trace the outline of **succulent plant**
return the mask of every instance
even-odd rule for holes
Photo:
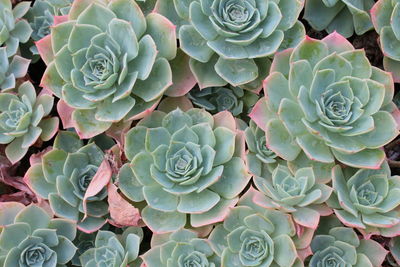
[[[60,16],[64,16],[68,15],[71,8],[72,4],[74,1],[75,0],[43,0],[49,3],[52,7],[56,9],[58,15],[59,14]]]
[[[38,41],[46,36],[50,34],[50,27],[54,25],[54,16],[67,15],[73,1],[67,0],[36,0],[31,7],[24,17],[29,23],[33,31],[31,35],[31,41],[21,47],[25,48],[26,45],[28,51],[22,51],[23,54],[33,58],[36,61],[39,57],[39,53],[34,42]]]
[[[364,239],[360,240],[353,229],[344,227],[335,227],[330,229],[328,234],[316,235],[312,241],[311,247],[313,255],[308,266],[313,267],[345,266],[365,267],[363,266],[377,267],[381,266],[385,258],[387,251],[376,241],[369,239],[370,240]]]
[[[79,257],[85,252],[89,249],[93,248],[95,247],[95,243],[96,233],[90,233],[90,234],[83,232],[79,232],[73,243],[74,243],[77,248],[76,252],[74,256],[71,260],[71,264],[74,266],[82,266]]]
[[[50,28],[54,23],[54,16],[66,15],[69,13],[65,13],[70,7],[73,1],[63,0],[54,1],[50,0],[39,0],[34,2],[33,6],[29,10],[25,16],[31,26],[33,30],[31,37],[35,42],[41,39],[50,34]]]
[[[293,239],[296,233],[295,226],[289,215],[281,211],[261,208],[247,201],[245,201],[237,206],[230,209],[229,213],[224,222],[216,226],[210,234],[209,239],[213,248],[217,255],[221,257],[221,266],[237,267],[254,266],[266,267],[269,266],[277,266],[285,267],[289,266],[296,267],[304,266],[298,256],[296,245]],[[244,198],[253,198],[253,194],[254,190],[250,190],[245,194]]]
[[[400,176],[391,176],[389,165],[385,162],[380,170],[355,169],[347,168],[343,170],[339,165],[333,168],[333,187],[335,193],[328,203],[334,210],[337,217],[347,226],[357,228],[367,236],[374,234],[391,237],[400,234],[400,201],[399,197],[400,191]]]
[[[336,160],[353,167],[378,169],[385,158],[385,153],[380,148],[388,143],[398,135],[397,124],[392,113],[398,110],[393,102],[394,86],[390,74],[370,65],[363,50],[356,50],[344,37],[334,32],[320,41],[307,37],[296,48],[286,50],[276,55],[272,64],[271,72],[264,83],[265,97],[259,100],[252,110],[250,116],[260,128],[266,132],[267,147],[286,160],[294,160],[302,150],[310,160],[326,163],[332,163]]]
[[[284,161],[274,152],[267,147],[265,132],[260,128],[257,125],[253,120],[250,119],[249,126],[244,129],[245,133],[246,142],[248,149],[246,156],[247,164],[250,172],[255,176],[266,177],[270,177],[272,173],[278,164],[287,165],[287,166],[293,174],[299,169],[306,167],[311,167],[318,182],[326,184],[331,181],[331,170],[335,165],[334,163],[328,164],[310,160],[304,153],[300,153],[293,161]]]
[[[268,71],[269,65],[267,57],[273,55],[279,48],[296,45],[305,34],[304,26],[298,21],[298,17],[303,7],[304,1],[300,0],[277,1],[267,0],[191,0],[187,1],[181,0],[173,1],[175,6],[171,7],[171,1],[165,0],[158,0],[155,10],[171,19],[179,28],[179,37],[181,49],[191,57],[190,67],[201,88],[216,86],[222,86],[228,83],[237,86],[253,89],[261,87],[261,83]]]
[[[124,267],[128,266],[133,267],[139,267],[141,263],[141,259],[138,256],[140,244],[143,237],[143,233],[141,228],[129,227],[120,236],[110,231],[105,231],[101,230],[97,233],[94,245],[94,247],[87,250],[80,256],[81,263],[83,267],[105,266],[120,267]]]
[[[75,253],[76,248],[72,242],[76,234],[76,225],[68,220],[52,218],[45,210],[35,205],[25,206],[16,202],[4,202],[0,204],[2,211],[0,214],[0,266],[26,267],[30,266],[41,267],[48,267],[65,266],[71,260]]]
[[[371,10],[372,22],[376,31],[378,32],[379,36],[380,45],[384,55],[383,65],[386,70],[392,73],[395,82],[400,82],[400,53],[397,48],[400,44],[400,32],[399,27],[400,7],[400,3],[396,1],[390,0],[378,0]]]
[[[198,234],[193,231],[185,229],[181,229],[172,233],[156,235],[153,235],[151,242],[152,248],[142,256],[144,263],[146,267],[173,266],[177,266],[181,267],[188,266],[215,267],[221,266],[219,256],[216,255],[212,249],[208,240],[198,238]]]
[[[14,55],[10,61],[8,57],[7,52],[5,47],[0,47],[0,91],[11,90],[15,88],[16,84],[16,79],[24,77],[26,75],[30,62],[30,60],[24,58],[18,55]]]
[[[43,154],[38,163],[34,163],[25,174],[25,181],[36,194],[41,198],[49,200],[50,206],[53,211],[57,216],[77,222],[78,229],[87,233],[90,233],[98,230],[105,224],[108,213],[107,192],[106,187],[100,188],[96,195],[86,198],[90,184],[94,180],[96,175],[105,180],[111,178],[111,172],[104,171],[101,165],[104,158],[104,153],[93,141],[85,146],[76,134],[72,132],[60,132],[57,136],[54,142],[54,148]]]
[[[48,117],[53,106],[53,97],[46,94],[42,94],[37,97],[35,89],[30,82],[23,82],[18,88],[17,94],[9,93],[0,93],[0,144],[8,144],[5,151],[6,156],[13,164],[20,160],[27,152],[29,148],[38,140],[47,141],[51,139],[58,130],[59,121],[57,117]]]
[[[42,79],[42,86],[50,90],[70,107],[74,109],[72,113],[72,122],[81,138],[90,138],[107,130],[113,123],[124,119],[129,120],[142,118],[147,111],[154,109],[163,94],[172,83],[172,72],[168,61],[176,56],[176,43],[174,25],[164,17],[154,12],[145,17],[136,2],[128,0],[104,1],[95,1],[75,0],[69,13],[68,20],[51,28],[51,34],[36,43],[41,56],[47,65],[45,73]]]
[[[153,11],[157,0],[136,0],[137,4],[138,4],[145,15],[146,15],[152,12]]]
[[[158,233],[172,232],[181,228],[187,224],[196,227],[207,225],[223,220],[229,207],[234,206],[238,200],[238,195],[246,186],[250,178],[243,160],[244,148],[244,141],[241,134],[236,128],[236,123],[232,115],[227,111],[219,113],[213,116],[203,110],[197,109],[191,109],[185,112],[178,109],[167,113],[156,111],[142,120],[126,134],[124,151],[127,158],[131,161],[130,165],[126,164],[121,168],[119,176],[119,188],[128,198],[135,202],[145,201],[145,206],[141,213],[143,220],[152,231]]]
[[[354,32],[358,35],[361,35],[370,30],[374,28],[373,27],[369,13],[369,11],[375,3],[374,0],[366,0],[362,1],[354,0],[306,0],[304,17],[307,21],[315,30],[319,31],[326,30],[329,34],[335,31],[347,38],[352,36]]]
[[[230,86],[225,87],[209,87],[201,89],[198,87],[193,88],[188,94],[188,98],[192,101],[195,106],[202,108],[213,114],[226,110],[232,113],[233,116],[238,116],[242,114],[246,117],[256,102],[257,102],[258,98],[257,94],[251,92],[238,87]]]
[[[330,209],[326,206],[325,201],[328,200],[332,192],[332,188],[320,182],[316,176],[312,167],[305,167],[293,172],[287,167],[283,165],[278,165],[270,175],[266,176],[255,176],[253,179],[256,186],[259,191],[255,194],[254,201],[256,204],[269,209],[277,209],[284,212],[291,213],[295,222],[301,226],[316,229],[318,226],[320,215],[328,215],[331,213]]]
[[[260,128],[256,124],[253,120],[250,120],[249,125],[245,130],[245,138],[248,149],[246,157],[249,170],[253,175],[258,176],[263,176],[264,173],[270,174],[276,166],[280,160],[278,156],[271,150],[267,147],[266,142],[265,132]]]
[[[392,259],[393,259],[392,266],[400,265],[400,236],[396,236],[398,237],[395,237],[390,240],[389,247]]]
[[[29,39],[31,35],[32,31],[31,27],[27,21],[22,18],[30,8],[30,2],[19,2],[12,10],[12,4],[10,0],[0,0],[0,47],[6,47],[7,56],[10,57],[16,54],[19,47],[19,43],[26,43]]]

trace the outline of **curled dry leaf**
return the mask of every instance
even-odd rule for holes
[[[111,218],[109,221],[112,225],[119,227],[128,226],[139,226],[140,222],[141,222],[141,218],[139,210],[132,205],[126,200],[118,193],[118,189],[113,183],[109,183],[107,189],[108,187],[108,196],[109,210]]]

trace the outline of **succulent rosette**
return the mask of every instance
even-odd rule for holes
[[[248,149],[246,156],[247,164],[249,170],[254,176],[265,177],[270,177],[274,170],[279,164],[283,165],[287,165],[291,172],[295,173],[298,169],[306,167],[311,167],[315,176],[319,183],[325,184],[331,181],[331,170],[335,165],[334,163],[328,164],[310,160],[304,153],[300,153],[293,161],[285,161],[278,157],[277,154],[268,148],[265,133],[253,120],[250,119],[249,126],[244,129],[245,133],[246,142]]]
[[[335,227],[330,229],[328,233],[315,236],[311,244],[313,255],[308,266],[313,267],[344,266],[367,267],[365,266],[373,267],[377,267],[381,266],[385,258],[387,251],[376,241],[369,239],[370,240],[364,239],[360,240],[356,233],[353,229],[344,227]]]
[[[329,34],[335,31],[347,38],[352,36],[354,32],[358,35],[361,35],[373,28],[369,12],[375,2],[374,0],[365,0],[361,1],[353,0],[306,0],[304,17],[307,21],[315,30],[319,31],[326,30]]]
[[[392,73],[395,82],[400,82],[400,53],[397,48],[400,44],[400,29],[399,25],[400,9],[400,5],[397,1],[387,0],[378,0],[371,10],[371,15],[373,24],[376,31],[378,32],[379,36],[380,45],[384,55],[383,65],[386,70]]]
[[[0,0],[0,47],[6,47],[7,56],[10,57],[16,54],[18,50],[20,43],[26,43],[29,39],[31,35],[32,31],[31,27],[27,21],[22,18],[30,8],[30,2],[23,1],[19,3],[13,8],[10,0]]]
[[[110,231],[105,231],[101,230],[97,232],[96,238],[94,242],[94,247],[87,250],[80,256],[81,266],[86,267],[104,266],[117,267],[124,267],[128,266],[133,267],[137,267],[141,266],[141,260],[138,256],[141,241],[143,237],[143,233],[141,228],[129,227],[121,235],[117,235]]]
[[[30,146],[39,140],[44,141],[48,141],[55,135],[58,130],[59,121],[57,117],[48,117],[53,107],[54,98],[47,94],[36,95],[35,87],[29,82],[25,82],[19,86],[17,94],[11,93],[0,93],[0,144],[8,144],[5,150],[6,156],[13,164],[19,161],[27,152]]]
[[[346,168],[342,170],[341,166],[336,166],[333,170],[333,186],[335,194],[333,195],[328,204],[333,208],[337,217],[347,226],[357,228],[365,235],[377,234],[389,237],[399,235],[400,231],[400,201],[399,197],[400,191],[400,176],[391,176],[389,165],[385,162],[380,170],[373,170],[361,169],[359,170]]]
[[[213,267],[221,266],[219,256],[216,255],[212,249],[210,243],[205,239],[199,238],[197,233],[193,231],[185,229],[181,229],[172,233],[156,235],[153,235],[151,242],[152,247],[142,257],[146,267],[173,266],[190,266]]]
[[[158,233],[172,232],[181,228],[187,224],[196,227],[208,225],[223,220],[226,215],[228,207],[232,207],[237,203],[239,194],[246,186],[250,178],[243,159],[244,149],[244,139],[242,134],[237,130],[235,121],[232,115],[227,111],[219,113],[213,116],[203,110],[193,109],[184,112],[179,109],[167,113],[155,111],[140,122],[126,134],[124,150],[126,157],[132,162],[121,167],[119,178],[119,188],[128,198],[135,202],[145,201],[143,209],[141,213],[143,220],[152,231]]]
[[[82,266],[79,257],[85,252],[89,249],[93,248],[95,247],[95,243],[96,233],[90,233],[90,234],[83,232],[79,232],[76,237],[73,243],[74,243],[77,248],[76,252],[74,256],[71,260],[71,264],[74,266]]]
[[[299,42],[305,33],[304,26],[298,21],[298,17],[304,5],[304,1],[300,0],[277,1],[267,0],[193,0],[186,1],[182,0],[173,1],[175,7],[170,7],[172,1],[158,0],[155,10],[171,19],[179,28],[179,39],[181,49],[191,57],[190,67],[201,88],[215,86],[222,86],[228,83],[237,86],[241,85],[245,88],[255,89],[261,87],[261,83],[268,72],[269,64],[267,57],[273,55],[279,48],[292,46]]]
[[[72,242],[76,235],[76,225],[69,220],[52,218],[45,210],[35,205],[25,206],[16,202],[2,202],[0,206],[0,266],[25,267],[31,266],[38,267],[52,267],[65,266],[71,260],[75,253],[76,248]]]
[[[197,87],[193,88],[188,94],[188,97],[196,107],[203,108],[213,114],[226,110],[232,113],[233,116],[238,116],[242,114],[246,116],[250,111],[252,107],[257,102],[258,98],[257,94],[251,92],[238,87],[230,86],[225,87],[209,87],[201,89]]]
[[[136,2],[131,0],[101,1],[92,1],[76,0],[73,4],[65,22],[58,24],[51,29],[51,34],[36,43],[41,56],[47,65],[45,73],[42,79],[42,86],[50,90],[62,100],[60,104],[63,108],[58,107],[60,113],[68,107],[73,109],[70,120],[81,138],[89,138],[104,132],[115,122],[126,120],[139,119],[148,111],[154,109],[164,93],[172,83],[172,71],[168,61],[174,58],[177,51],[174,25],[164,17],[154,12],[145,17]]]
[[[253,175],[257,176],[261,176],[270,174],[276,166],[280,160],[276,153],[271,150],[267,147],[266,142],[265,132],[260,128],[256,124],[253,120],[250,120],[249,125],[245,130],[245,138],[248,149],[246,156],[247,163],[249,170]]]
[[[53,149],[43,154],[37,161],[33,161],[31,166],[26,173],[24,179],[31,189],[40,197],[49,201],[51,209],[58,217],[69,219],[77,223],[77,227],[82,231],[89,233],[96,231],[102,227],[106,222],[108,214],[107,191],[106,187],[100,188],[98,193],[92,196],[88,197],[88,189],[92,182],[95,178],[107,181],[111,178],[111,171],[107,171],[107,165],[102,164],[104,157],[104,153],[93,141],[85,145],[74,132],[60,132],[54,142]]]
[[[385,158],[385,153],[380,148],[394,139],[398,134],[397,124],[392,114],[398,109],[392,101],[394,91],[394,87],[391,75],[371,65],[365,55],[364,50],[356,50],[347,40],[337,33],[333,33],[321,40],[315,40],[308,37],[301,42],[296,48],[286,50],[276,55],[272,64],[271,72],[264,83],[265,97],[259,100],[252,110],[250,116],[266,134],[267,146],[279,156],[288,161],[292,161],[303,151],[310,160],[326,163],[334,163],[335,159],[351,167],[378,169]]]
[[[328,200],[332,192],[332,188],[320,182],[316,176],[312,167],[299,168],[296,172],[292,172],[289,168],[283,165],[278,165],[273,171],[271,175],[265,176],[255,176],[253,179],[258,191],[253,199],[255,203],[267,209],[277,209],[284,212],[291,213],[295,222],[304,227],[315,229],[318,227],[319,219],[321,215],[328,215],[332,213],[330,209],[326,206],[325,201]]]
[[[251,202],[255,189],[250,189],[240,201],[238,206],[231,208],[228,215],[223,222],[214,228],[209,237],[212,247],[217,255],[221,257],[221,266],[237,267],[256,266],[262,267],[275,266],[279,266],[284,267],[288,266],[299,267],[304,265],[298,257],[296,239],[296,229],[294,224],[289,215],[281,211],[261,208]]]
[[[50,28],[54,23],[54,16],[63,16],[67,15],[71,7],[73,0],[38,0],[40,1],[35,1],[25,16],[25,17],[31,26],[33,31],[31,37],[34,41],[38,41],[51,33]]]
[[[18,55],[13,55],[12,59],[8,57],[7,52],[5,47],[0,47],[0,91],[6,91],[14,89],[16,85],[16,79],[24,77],[27,73],[28,68],[30,63],[30,60],[24,58]]]
[[[71,7],[72,1],[66,0],[36,0],[31,7],[24,17],[29,23],[32,29],[31,40],[26,46],[28,51],[24,51],[23,48],[21,52],[34,59],[35,61],[39,59],[38,52],[37,48],[34,42],[38,41],[46,36],[50,34],[50,27],[54,25],[54,16],[58,16],[67,15],[70,7]],[[25,45],[21,47],[25,48]]]

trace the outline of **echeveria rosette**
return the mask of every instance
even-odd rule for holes
[[[151,242],[152,248],[141,256],[146,267],[173,266],[177,266],[181,267],[188,266],[215,267],[221,266],[220,257],[215,254],[208,240],[199,238],[197,233],[186,229],[181,229],[172,233],[156,235],[158,234],[153,235]]]
[[[54,16],[58,16],[67,15],[70,7],[71,7],[72,1],[66,0],[38,0],[33,2],[33,5],[25,15],[24,18],[28,21],[32,29],[31,41],[21,47],[21,53],[32,59],[33,57],[34,61],[39,60],[39,55],[38,51],[34,42],[38,41],[50,34],[50,27],[55,25]]]
[[[399,235],[400,231],[400,201],[399,197],[400,191],[400,176],[391,176],[389,165],[385,162],[380,170],[355,169],[347,168],[343,169],[339,166],[333,167],[333,186],[335,194],[334,193],[328,203],[334,210],[337,217],[347,226],[359,229],[365,236],[376,235],[380,235],[390,237]]]
[[[125,0],[110,1],[106,0],[92,1],[76,0],[72,5],[67,21],[58,24],[51,28],[51,34],[36,43],[42,58],[47,64],[47,68],[42,79],[42,86],[50,90],[57,96],[62,99],[61,103],[74,109],[71,116],[71,120],[81,138],[89,138],[106,131],[115,121],[139,119],[150,110],[154,109],[164,93],[172,83],[172,71],[168,61],[176,57],[176,49],[175,26],[163,16],[153,12],[145,17],[135,1]]]
[[[284,212],[289,213],[293,216],[294,221],[301,226],[316,229],[321,215],[326,216],[332,213],[331,209],[326,206],[325,201],[328,200],[332,192],[332,188],[322,183],[319,183],[318,178],[316,177],[312,167],[299,168],[296,172],[292,172],[289,168],[283,165],[278,165],[274,170],[271,175],[261,177],[256,175],[253,179],[256,186],[259,191],[255,195],[253,201],[257,204],[265,208],[272,209],[277,209]]]
[[[11,58],[8,57],[7,52],[5,47],[0,47],[0,91],[8,91],[14,89],[16,86],[16,79],[21,78],[26,76],[27,72],[30,62],[30,60],[24,58],[18,55],[15,55]]]
[[[58,129],[59,121],[57,117],[48,117],[53,107],[54,98],[47,94],[36,95],[35,87],[29,82],[24,82],[19,86],[17,94],[11,93],[0,93],[0,144],[7,144],[5,151],[6,156],[13,164],[19,161],[27,152],[30,146],[39,140],[44,141],[48,141],[57,133]]]
[[[313,267],[343,266],[366,267],[377,267],[381,266],[385,258],[387,251],[376,241],[369,239],[361,239],[361,241],[353,229],[344,227],[334,227],[329,230],[329,233],[325,234],[317,235],[312,239],[311,247],[313,255],[308,266]]]
[[[42,208],[33,204],[26,207],[18,202],[5,202],[0,204],[1,213],[0,214],[0,266],[27,267],[33,266],[38,267],[52,267],[65,266],[71,260],[75,253],[76,248],[72,242],[76,235],[76,225],[68,220],[53,218]]]
[[[347,38],[352,36],[354,32],[358,35],[361,35],[373,28],[369,12],[375,2],[374,0],[365,0],[361,1],[355,0],[306,0],[304,18],[315,30],[319,31],[326,30],[329,34],[335,31]]]
[[[244,128],[246,141],[248,149],[246,156],[249,171],[255,176],[266,177],[270,177],[272,173],[278,164],[287,165],[287,166],[293,174],[299,169],[305,167],[312,167],[315,176],[318,180],[318,183],[328,183],[331,179],[331,170],[335,165],[334,163],[328,164],[310,160],[304,153],[300,153],[293,161],[284,161],[274,152],[267,147],[267,140],[264,131],[260,128],[257,125],[253,120],[250,120],[249,125]]]
[[[294,240],[296,237],[296,228],[290,216],[281,211],[262,208],[247,200],[241,201],[244,199],[253,199],[255,189],[250,189],[241,199],[238,206],[231,208],[228,215],[223,222],[215,227],[209,236],[209,240],[216,254],[221,257],[221,266],[238,267],[256,266],[258,267],[279,266],[284,267],[288,266],[297,267],[303,266],[302,261],[298,258],[297,245]]]
[[[190,67],[201,88],[226,85],[227,83],[249,89],[261,88],[261,82],[268,73],[269,61],[267,57],[273,55],[278,49],[294,46],[303,38],[305,33],[304,26],[297,20],[305,2],[301,0],[276,1],[268,0],[185,0],[173,1],[174,7],[171,2],[166,0],[158,0],[155,10],[171,19],[179,28],[179,38],[181,49],[191,57]]]
[[[249,125],[245,130],[245,138],[248,149],[246,156],[247,164],[250,172],[255,176],[261,176],[270,174],[280,161],[281,159],[271,150],[267,147],[266,142],[265,132],[260,128],[256,124],[253,120],[250,120]]]
[[[106,231],[102,230],[98,231],[94,243],[94,247],[87,250],[80,256],[81,266],[86,267],[102,266],[107,267],[124,267],[128,266],[133,267],[137,267],[141,266],[141,260],[138,256],[141,241],[143,237],[143,233],[140,228],[132,227],[128,227],[120,236],[110,231]]]
[[[222,221],[226,215],[228,207],[232,207],[237,203],[239,194],[246,186],[250,178],[243,160],[244,150],[244,137],[237,129],[234,117],[227,111],[219,113],[213,116],[204,110],[192,109],[184,112],[179,109],[167,113],[156,111],[142,120],[126,134],[124,151],[126,156],[132,163],[122,166],[119,175],[119,188],[128,198],[135,202],[145,202],[137,205],[144,207],[141,213],[143,220],[152,231],[158,233],[163,233],[175,231],[186,225],[193,227],[199,227]]]
[[[398,1],[390,0],[378,0],[371,10],[372,23],[379,36],[380,45],[384,55],[383,65],[386,70],[392,73],[395,82],[400,82],[400,52],[398,48],[400,44],[400,24],[399,20],[400,16],[400,4]]]
[[[104,159],[104,153],[94,142],[84,145],[77,135],[72,132],[60,132],[56,138],[53,149],[45,153],[38,162],[32,164],[26,173],[24,179],[31,189],[40,197],[49,201],[51,208],[56,215],[62,218],[66,218],[76,222],[79,230],[90,233],[98,230],[105,224],[108,216],[107,192],[106,187],[102,188],[94,197],[85,198],[88,188],[96,175],[101,175],[103,180],[111,179],[111,172],[104,171],[102,163]]]
[[[393,81],[390,74],[370,65],[363,50],[356,50],[344,37],[334,32],[322,40],[317,40],[307,37],[296,48],[286,50],[276,55],[272,64],[271,73],[264,82],[265,97],[260,100],[253,108],[250,116],[266,133],[267,146],[279,156],[288,161],[296,159],[302,150],[310,160],[332,164],[336,159],[344,164],[360,168],[367,168],[378,169],[385,158],[385,153],[380,148],[388,143],[398,135],[397,125],[392,113],[397,110],[392,100],[394,92]]]
[[[243,89],[239,87],[229,86],[224,87],[209,87],[201,89],[197,87],[193,88],[188,94],[188,98],[192,101],[195,106],[202,108],[213,114],[226,110],[232,113],[233,116],[238,116],[242,114],[246,117],[256,102],[257,102],[258,98],[257,94],[251,92]]]
[[[6,47],[7,56],[10,57],[16,54],[18,50],[20,43],[26,43],[29,39],[31,35],[32,31],[31,27],[27,21],[22,18],[30,8],[30,2],[26,2],[24,1],[19,3],[13,8],[10,0],[0,0],[0,47]]]
[[[89,249],[94,248],[95,244],[96,233],[90,233],[90,234],[83,232],[80,231],[77,235],[73,242],[74,244],[77,248],[76,252],[74,256],[71,260],[71,264],[74,266],[82,266],[79,258],[83,253]]]

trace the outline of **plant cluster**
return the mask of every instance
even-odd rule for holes
[[[400,177],[398,172],[400,115],[395,83],[400,82],[400,2],[396,0],[360,1],[340,0],[37,0],[33,2],[0,0],[0,267],[47,267],[70,266],[99,267],[319,267],[337,266],[374,267],[400,266]],[[382,65],[372,66],[368,50],[354,48],[349,37],[368,38],[364,34],[375,29],[383,55]],[[310,38],[317,31],[327,31],[323,38]]]

